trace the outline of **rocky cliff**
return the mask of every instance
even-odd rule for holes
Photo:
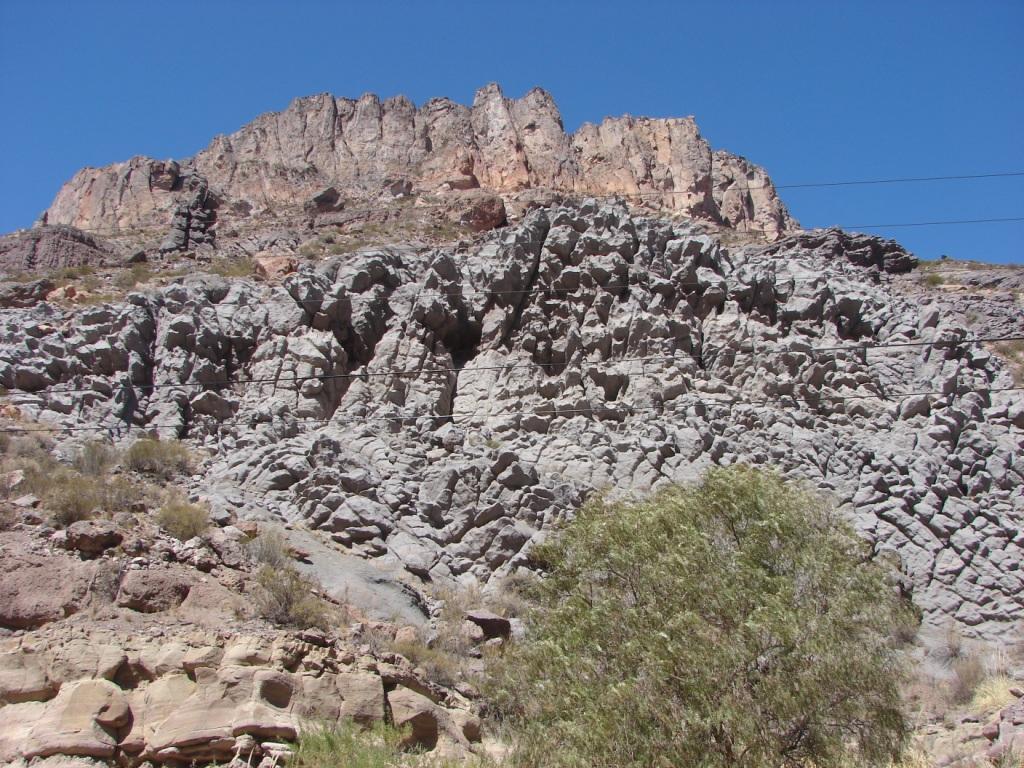
[[[1024,621],[1024,392],[1024,345],[989,336],[1024,336],[1020,272],[948,266],[924,281],[915,258],[896,242],[836,230],[798,231],[761,168],[708,147],[691,120],[610,119],[566,135],[551,97],[539,90],[509,101],[493,85],[479,92],[472,108],[437,99],[418,109],[404,99],[309,97],[261,118],[184,162],[144,160],[80,172],[60,193],[39,227],[0,239],[0,299],[0,717],[0,760],[90,757],[122,765],[222,762],[271,768],[289,755],[287,742],[315,721],[395,721],[422,747],[458,757],[482,749],[476,692],[463,678],[439,682],[428,671],[444,619],[454,621],[458,652],[472,663],[516,633],[511,622],[480,609],[453,610],[455,595],[492,596],[530,568],[530,549],[594,492],[640,495],[697,478],[707,467],[740,462],[777,469],[840,508],[878,556],[898,566],[898,586],[920,607],[925,638],[965,637],[1006,649]],[[209,512],[210,527],[182,542],[167,532],[151,477],[124,461],[95,477],[67,472],[100,444],[124,450],[149,434],[187,446],[196,463],[160,493],[179,493]],[[283,538],[281,561],[333,612],[330,632],[287,627],[255,607],[264,590],[255,543],[271,531]],[[79,499],[88,483],[115,489],[70,525],[55,523],[50,475]],[[1016,705],[1004,724],[963,738],[1000,744],[1022,739]]]
[[[1024,615],[1018,560],[1024,499],[1024,400],[1006,369],[953,314],[902,296],[891,281],[916,261],[894,242],[830,231],[793,236],[768,246],[729,247],[682,224],[634,216],[625,207],[590,204],[534,211],[522,222],[460,249],[373,248],[300,269],[279,285],[196,277],[122,302],[76,312],[45,303],[0,314],[0,381],[21,413],[54,428],[96,427],[120,442],[147,430],[196,442],[212,456],[193,492],[236,515],[303,523],[356,553],[392,562],[431,582],[483,582],[523,565],[529,545],[596,488],[639,493],[696,477],[705,466],[741,461],[775,466],[831,495],[875,546],[900,560],[909,590],[934,628],[954,622],[977,634],[999,636]]]
[[[167,227],[175,213],[192,204],[197,188],[209,188],[218,219],[243,223],[268,216],[295,216],[325,188],[356,198],[482,189],[513,196],[529,189],[588,195],[622,194],[653,208],[778,237],[795,226],[764,170],[737,156],[710,148],[692,119],[607,118],[598,125],[587,124],[567,135],[557,107],[548,92],[536,88],[517,101],[504,97],[497,84],[478,90],[472,108],[435,98],[419,108],[402,96],[383,101],[370,93],[354,101],[325,94],[296,100],[284,112],[264,114],[231,135],[218,137],[195,157],[180,161],[161,161],[140,157],[100,169],[85,168],[63,187],[45,215],[46,222],[106,232]]]

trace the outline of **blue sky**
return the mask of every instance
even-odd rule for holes
[[[261,112],[284,107],[295,96],[327,91],[343,96],[405,94],[418,103],[441,94],[468,103],[477,87],[496,80],[511,97],[539,84],[554,94],[568,128],[616,114],[667,116],[693,114],[712,145],[743,155],[767,168],[777,184],[881,178],[1024,171],[1024,1],[904,2],[619,2],[558,0],[502,2],[277,2],[138,2],[0,0],[0,177],[0,232],[29,225],[78,167],[114,162],[138,154],[182,158],[203,148],[215,134],[231,132]],[[784,199],[805,227],[1024,216],[1024,176],[1003,179],[784,191]],[[927,259],[943,254],[995,262],[1024,262],[1024,223],[880,229]]]

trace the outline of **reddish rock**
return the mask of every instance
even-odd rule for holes
[[[66,530],[65,546],[81,553],[87,557],[92,557],[120,544],[123,539],[123,534],[113,522],[101,520],[83,520],[72,523]]]
[[[95,564],[83,562],[77,558],[62,555],[49,557],[11,552],[6,552],[0,560],[0,627],[15,629],[32,629],[63,618],[77,612],[89,597],[88,587],[95,571]]]
[[[193,583],[187,575],[166,568],[151,568],[147,569],[129,571],[122,580],[116,602],[119,606],[145,613],[150,613],[169,610],[180,605],[188,595]]]
[[[296,259],[289,255],[274,255],[270,254],[264,255],[261,254],[254,257],[256,272],[265,277],[272,279],[283,277],[293,272],[297,269],[298,263]]]

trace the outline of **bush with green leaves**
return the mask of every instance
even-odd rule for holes
[[[528,615],[528,639],[511,647],[499,667],[493,695],[496,712],[516,735],[511,765],[552,768],[619,768],[661,766],[776,768],[783,766],[837,766],[860,760],[875,766],[899,755],[908,733],[898,691],[904,669],[889,629],[905,619],[906,607],[894,593],[884,569],[869,558],[869,550],[822,500],[768,472],[736,467],[712,470],[698,486],[666,490],[645,503],[609,503],[599,498],[584,506],[575,519],[533,552],[545,576],[534,589],[535,608]]]

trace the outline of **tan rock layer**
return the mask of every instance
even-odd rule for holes
[[[101,631],[77,637],[28,635],[0,641],[0,758],[0,762],[56,756],[99,758],[130,766],[145,762],[177,765],[271,754],[283,742],[293,742],[304,729],[350,719],[368,726],[392,714],[395,723],[408,729],[407,743],[445,755],[465,756],[480,736],[480,723],[471,703],[455,691],[447,691],[420,679],[408,661],[391,653],[380,659],[333,642],[319,647],[276,632],[231,637],[138,635],[129,639]],[[68,666],[69,657],[81,663]]]
[[[354,100],[324,94],[298,99],[282,112],[263,114],[230,136],[217,136],[207,149],[181,164],[140,157],[98,169],[83,168],[61,189],[46,215],[46,222],[102,231],[166,226],[177,204],[184,199],[190,172],[204,176],[218,199],[220,218],[301,213],[303,203],[331,185],[351,196],[375,194],[408,183],[417,193],[484,188],[507,195],[537,188],[584,195],[633,195],[654,207],[739,228],[763,231],[772,239],[796,226],[763,169],[727,152],[713,151],[691,117],[662,119],[619,117],[584,125],[572,135],[565,132],[560,114],[550,94],[538,88],[519,99],[506,99],[495,83],[478,90],[471,108],[445,99],[433,99],[419,108],[402,95],[383,101],[371,93]]]

